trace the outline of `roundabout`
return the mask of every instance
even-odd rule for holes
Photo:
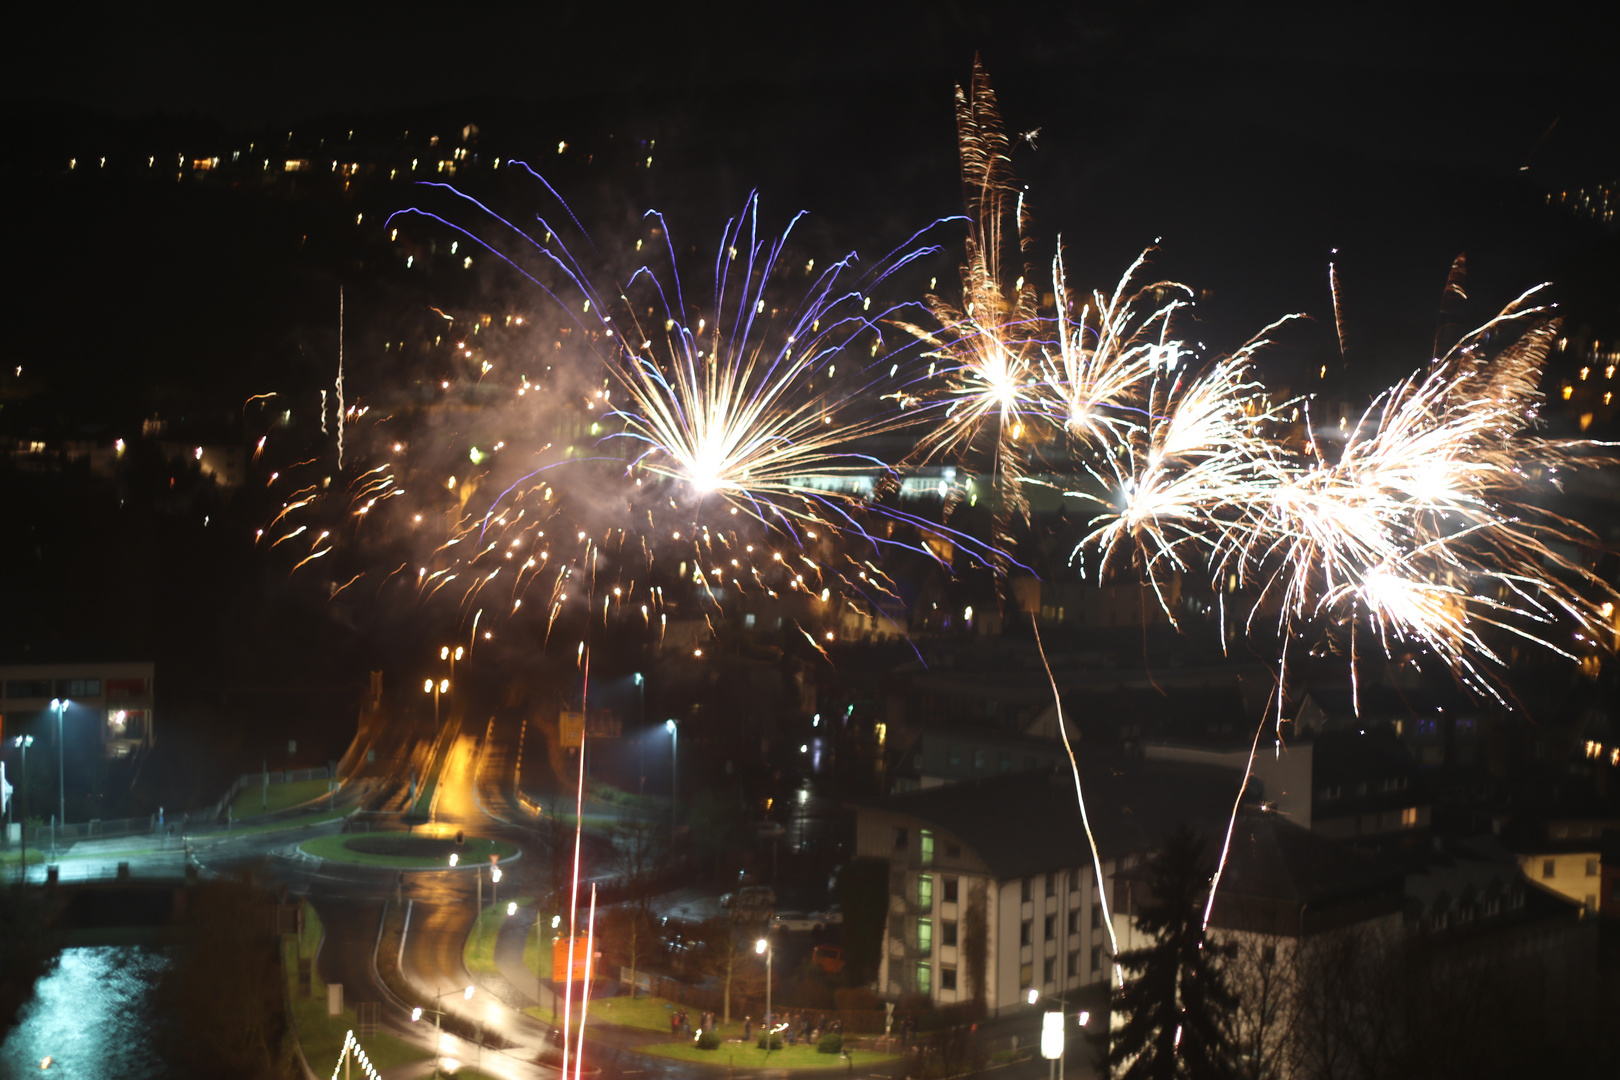
[[[352,833],[310,838],[298,846],[304,854],[325,860],[398,869],[433,870],[458,869],[485,865],[493,855],[500,861],[510,860],[520,852],[512,843],[488,837],[466,835],[459,844],[453,835],[423,835],[398,832],[394,833]],[[456,865],[451,864],[451,856],[456,856]]]

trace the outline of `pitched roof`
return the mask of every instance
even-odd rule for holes
[[[1283,902],[1310,905],[1391,886],[1398,890],[1404,875],[1400,868],[1350,850],[1340,843],[1304,827],[1276,813],[1246,807],[1240,810],[1233,832],[1227,863],[1221,882],[1221,894],[1234,897],[1245,896]]]
[[[1071,770],[1062,766],[1055,770],[1035,770],[929,788],[859,805],[907,816],[954,836],[973,850],[1002,881],[1091,863],[1091,851],[1081,819]],[[1082,766],[1082,790],[1100,854],[1106,859],[1152,851],[1178,826],[1185,823],[1205,832],[1222,828],[1238,793],[1239,776],[1234,771],[1173,763],[1148,762],[1093,754]]]

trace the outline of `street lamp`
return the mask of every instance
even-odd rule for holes
[[[671,820],[672,838],[675,834],[677,817],[678,783],[678,725],[674,719],[666,719],[665,728],[671,737],[672,767]]]
[[[768,1055],[772,1048],[774,1035],[774,1018],[771,1011],[771,975],[773,952],[768,938],[762,937],[755,942],[755,954],[762,954],[766,957],[767,973],[765,1021],[765,1048]]]
[[[438,1058],[442,1042],[442,1020],[443,1010],[439,1006],[439,1002],[445,997],[458,991],[452,989],[439,994],[433,999],[434,1007],[430,1010],[435,1016],[435,1062],[434,1077],[439,1078]],[[423,1007],[415,1007],[412,1011],[411,1021],[415,1022],[419,1021],[424,1011]],[[476,989],[470,983],[463,992],[464,1000],[470,1000]]]
[[[25,809],[21,814],[26,814],[27,808],[31,808],[28,803],[28,777],[26,763],[26,750],[34,743],[33,735],[19,735],[14,738],[14,744],[21,749],[22,765],[22,791],[24,799]],[[22,880],[26,882],[27,874],[26,845],[27,818],[23,815],[21,858],[20,865],[22,869]]]
[[[436,683],[431,678],[424,681],[424,692],[433,694],[434,701],[434,708],[435,728],[439,727],[439,703],[440,695],[449,691],[451,684],[449,679],[442,679]]]
[[[53,699],[49,708],[56,714],[58,730],[59,772],[59,812],[57,820],[65,828],[65,774],[63,766],[63,717],[69,703],[67,699]],[[52,835],[52,843],[53,855],[55,850],[56,823],[53,822]]]
[[[1047,1011],[1043,1017],[1043,1021],[1040,1046],[1042,1056],[1049,1060],[1049,1078],[1056,1080],[1059,1061],[1064,1053],[1063,1011]]]
[[[448,661],[450,678],[454,680],[454,664],[464,656],[464,648],[460,646],[452,648],[447,645],[441,647],[440,656],[441,660]]]

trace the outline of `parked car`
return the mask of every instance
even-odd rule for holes
[[[812,912],[810,918],[818,921],[827,926],[842,925],[843,921],[843,914],[839,905],[833,905],[823,912]]]
[[[796,911],[778,911],[771,920],[772,929],[788,932],[805,932],[818,933],[825,929],[825,922],[818,916]]]

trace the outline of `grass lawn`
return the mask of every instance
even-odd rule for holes
[[[464,964],[472,974],[489,974],[497,971],[494,955],[497,938],[506,916],[506,905],[505,901],[498,906],[488,906],[480,914],[469,934],[464,949]],[[520,897],[515,900],[520,907],[532,905],[533,897]]]
[[[251,816],[278,811],[303,804],[327,793],[329,782],[325,779],[281,783],[268,784],[267,802],[265,787],[261,784],[250,784],[242,789],[233,801],[231,813],[235,820],[240,821]]]
[[[654,810],[667,811],[669,803],[668,797],[637,795],[623,790],[600,780],[590,779],[587,783],[587,800],[649,811]]]
[[[0,864],[16,866],[22,858],[21,849],[10,849],[0,852]],[[28,848],[27,853],[27,864],[32,865],[46,861],[44,853],[36,848]]]
[[[310,838],[299,846],[306,853],[320,858],[359,864],[407,869],[448,869],[448,854],[459,851],[462,865],[482,864],[492,852],[505,859],[517,853],[517,847],[504,841],[468,836],[459,850],[450,837],[418,836],[407,833],[350,833]]]
[[[549,918],[542,913],[532,924],[526,937],[523,954],[523,963],[530,973],[538,975],[540,970],[540,958],[543,952],[549,956],[554,933],[549,927]]]
[[[341,819],[349,813],[351,809],[339,808],[312,816],[247,826],[235,826],[225,834],[213,833],[206,834],[206,839],[216,839],[222,836],[233,836],[249,835],[316,826]]]
[[[820,1054],[814,1045],[785,1046],[768,1054],[754,1043],[746,1045],[729,1041],[717,1050],[700,1050],[688,1040],[634,1047],[636,1052],[662,1057],[705,1064],[740,1068],[805,1069],[836,1069],[847,1072],[851,1064],[839,1054]],[[864,1068],[896,1060],[899,1055],[856,1050],[854,1066]],[[736,1033],[740,1035],[740,1024]]]
[[[317,1076],[327,1075],[326,1070],[335,1066],[341,1053],[347,1032],[357,1027],[357,1020],[352,1008],[345,1008],[340,1016],[328,1016],[326,1009],[326,988],[318,973],[312,970],[311,997],[299,997],[297,982],[297,958],[314,959],[323,929],[313,906],[305,904],[305,931],[296,942],[287,941],[284,953],[292,1020],[305,1056]],[[380,1070],[426,1060],[433,1055],[386,1033],[379,1033],[361,1043],[373,1066]]]
[[[670,1030],[669,1016],[681,1006],[659,997],[639,997],[632,999],[627,997],[617,996],[591,1002],[589,1013],[591,1018],[617,1025],[660,1032],[667,1035]],[[735,1034],[741,1036],[741,1023],[731,1025],[736,1028]]]

